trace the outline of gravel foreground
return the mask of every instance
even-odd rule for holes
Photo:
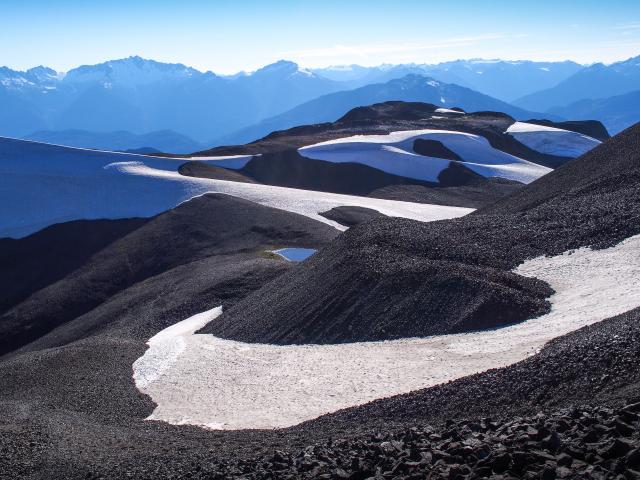
[[[293,454],[279,452],[252,460],[220,465],[222,471],[211,478],[290,479],[298,478],[317,479],[408,479],[441,478],[460,480],[488,478],[503,479],[553,479],[560,478],[603,479],[607,478],[626,479],[640,478],[640,403],[630,403],[619,409],[585,406],[580,406],[505,422],[497,422],[489,418],[483,418],[477,422],[448,421],[444,429],[419,425],[394,433],[377,433],[365,438],[333,441],[310,446]]]
[[[287,263],[260,256],[266,244],[281,243],[283,219],[274,211],[274,227],[255,232],[252,215],[247,215],[246,224],[229,226],[235,231],[229,236],[230,247],[220,252],[207,250],[213,242],[205,227],[211,220],[208,216],[199,219],[199,235],[181,251],[176,261],[164,257],[165,246],[141,234],[157,229],[161,238],[172,231],[179,239],[183,224],[175,222],[147,224],[129,239],[131,251],[140,251],[140,245],[168,263],[166,270],[121,286],[122,290],[86,313],[67,321],[12,356],[0,360],[0,479],[418,478],[473,479],[474,478],[640,479],[640,308],[579,330],[551,342],[536,355],[509,367],[485,372],[431,388],[347,409],[283,430],[212,431],[143,420],[155,409],[152,400],[135,389],[130,366],[146,349],[144,341],[173,321],[222,303],[236,305],[275,275],[290,275]],[[587,175],[570,192],[558,196],[566,179],[546,184],[534,196],[514,198],[510,209],[504,205],[456,221],[440,222],[436,232],[409,220],[381,219],[366,222],[344,236],[354,249],[370,241],[385,249],[423,255],[425,243],[431,242],[441,258],[460,259],[458,248],[450,248],[446,241],[471,242],[462,257],[503,271],[524,256],[559,252],[589,244],[602,248],[639,233],[638,146],[640,129],[630,130],[621,138],[626,144],[612,143],[613,151],[591,156],[589,164],[581,163],[586,173],[598,170],[598,164],[615,167],[605,178]],[[333,232],[293,218],[286,238],[296,244],[309,242],[319,247],[332,238]],[[75,298],[76,283],[37,304],[29,311],[37,313],[57,303],[55,299]],[[520,219],[520,228],[492,242],[490,236],[504,224],[505,210]],[[236,227],[250,228],[256,237],[254,245],[239,245],[234,241]],[[612,164],[609,153],[628,162]],[[228,202],[227,198],[205,198],[204,201]],[[568,212],[575,214],[570,221],[560,221]],[[253,213],[253,205],[239,205]],[[87,292],[97,284],[88,282]]]
[[[318,478],[397,478],[491,478],[639,478],[633,468],[639,445],[640,359],[640,308],[556,339],[533,357],[512,366],[471,376],[443,385],[390,398],[327,415],[288,429],[214,432],[197,428],[141,421],[153,408],[147,397],[140,396],[138,410],[130,411],[122,403],[119,416],[103,418],[89,404],[91,396],[66,405],[62,401],[0,403],[0,478],[76,479],[165,478]],[[67,399],[80,394],[68,385]],[[527,469],[518,470],[522,457],[524,451]],[[565,454],[574,459],[569,466]]]

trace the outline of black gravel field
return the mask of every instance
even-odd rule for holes
[[[427,223],[395,218],[377,218],[352,228],[300,266],[255,292],[205,327],[203,331],[227,338],[250,342],[269,342],[281,344],[332,343],[391,339],[475,330],[513,323],[537,316],[547,311],[550,288],[542,282],[514,274],[510,270],[526,259],[542,255],[556,255],[581,246],[607,247],[640,232],[640,125],[631,128],[580,158],[523,188],[507,199],[462,218]],[[306,306],[302,312],[296,305]]]
[[[503,197],[507,197],[522,187],[521,183],[505,179],[492,178],[486,179],[469,181],[463,185],[443,187],[426,187],[418,185],[392,185],[376,189],[368,194],[370,197],[419,203],[437,204],[472,208],[479,208],[490,205]]]
[[[0,479],[151,479],[272,478],[617,479],[640,479],[640,308],[555,339],[533,356],[517,364],[331,414],[282,430],[215,431],[143,421],[154,409],[153,402],[134,387],[131,364],[145,352],[147,339],[174,322],[222,304],[226,312],[203,331],[248,341],[331,343],[483,328],[520,321],[546,311],[551,290],[545,283],[509,272],[524,259],[588,245],[603,249],[640,232],[640,126],[636,126],[502,201],[463,218],[426,224],[397,218],[367,218],[340,236],[330,227],[307,218],[222,195],[205,195],[152,219],[58,225],[18,241],[4,241],[2,282],[12,294],[2,303],[0,341],[5,355],[0,358]],[[273,257],[266,250],[285,246],[320,248],[318,253],[298,266]],[[386,323],[385,301],[394,308],[397,324]]]
[[[2,284],[11,284],[13,303],[6,302],[0,317],[0,355],[11,351],[90,311],[115,295],[140,282],[164,273],[174,268],[204,259],[251,252],[256,255],[270,247],[283,246],[313,247],[324,244],[338,234],[333,228],[302,216],[266,207],[241,199],[219,194],[209,194],[194,199],[151,219],[107,222],[72,222],[52,227],[20,240],[2,240],[10,245],[10,268],[2,272]],[[43,269],[50,282],[36,291],[29,279],[35,277],[42,279]],[[43,244],[66,246],[55,248],[42,248]],[[91,226],[96,226],[92,236],[85,235]],[[110,235],[102,235],[108,227]],[[96,236],[103,241],[92,241]],[[21,277],[27,280],[18,283]]]
[[[219,305],[227,307],[290,268],[292,264],[267,253],[269,249],[285,246],[320,248],[339,233],[331,227],[304,217],[225,195],[215,194],[198,197],[152,219],[107,222],[103,221],[73,222],[56,226],[20,240],[7,241],[25,262],[24,277],[37,276],[48,266],[50,284],[32,294],[29,282],[16,283],[14,303],[2,315],[4,357],[0,357],[0,478],[84,478],[99,469],[110,473],[111,478],[123,478],[121,466],[138,461],[146,470],[176,445],[197,450],[213,436],[202,430],[141,421],[153,411],[153,402],[136,389],[132,379],[132,363],[146,351],[145,342],[154,334],[177,321]],[[260,444],[247,440],[246,449]],[[67,254],[70,264],[60,260]],[[11,285],[11,276],[2,281]],[[54,248],[41,248],[50,243]]]
[[[351,227],[375,218],[384,217],[386,216],[376,210],[364,207],[350,206],[339,206],[325,212],[319,213],[326,218],[335,221],[344,226]]]
[[[154,407],[147,399],[136,402],[137,411],[123,403],[117,415],[108,416],[70,404],[62,408],[57,400],[3,401],[0,442],[0,478],[323,478],[459,478],[577,478],[598,479],[637,478],[637,450],[640,445],[639,407],[640,395],[640,308],[552,341],[538,354],[516,365],[468,377],[440,386],[337,412],[289,429],[270,431],[213,432],[139,420]],[[91,360],[89,350],[79,353]]]

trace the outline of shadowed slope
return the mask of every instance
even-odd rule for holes
[[[377,189],[370,193],[371,197],[393,200],[400,200],[419,203],[436,204],[477,208],[494,203],[499,199],[520,189],[524,184],[500,178],[491,178],[471,181],[464,185],[432,188],[418,185],[393,185]]]
[[[0,354],[7,353],[39,337],[52,329],[89,311],[119,292],[134,284],[178,266],[215,255],[255,251],[268,246],[286,245],[299,246],[318,246],[338,234],[332,227],[295,214],[263,206],[238,198],[217,194],[211,194],[196,198],[150,220],[142,226],[92,256],[82,267],[60,280],[33,294],[24,301],[4,313],[0,319]],[[28,243],[29,239],[17,241]]]
[[[0,313],[26,298],[31,294],[64,277],[83,265],[90,257],[111,243],[142,226],[149,219],[122,219],[120,220],[98,220],[90,221],[82,220],[53,225],[23,239],[18,240],[8,238],[0,239],[0,263],[2,270],[0,277],[0,290],[4,293],[0,299]]]
[[[579,214],[582,209],[593,208],[587,205],[580,205],[575,201],[582,197],[593,197],[598,205],[608,201],[616,201],[610,206],[616,208],[616,212],[610,212],[607,216],[625,215],[623,202],[625,195],[631,203],[630,207],[635,205],[640,172],[640,125],[636,125],[619,134],[581,157],[557,169],[551,174],[542,178],[510,196],[482,209],[478,214],[491,214],[525,212],[548,202],[556,204],[565,199],[576,206],[575,214]],[[638,213],[630,208],[626,214],[634,216]],[[600,195],[606,196],[597,200]],[[626,191],[628,195],[622,193]]]

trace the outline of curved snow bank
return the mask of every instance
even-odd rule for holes
[[[463,165],[485,177],[500,177],[528,184],[552,170],[548,168],[525,160],[492,147],[485,137],[457,131],[429,130],[395,131],[387,135],[360,135],[332,140],[300,148],[299,153],[308,158],[339,163],[352,162],[364,164],[392,174],[428,181],[437,181],[439,173],[450,165],[451,160],[419,155],[413,151],[413,144],[416,139],[437,140],[464,160]]]
[[[598,140],[583,134],[558,128],[522,122],[516,122],[508,128],[506,132],[531,149],[547,154],[574,158],[582,155],[602,143]]]
[[[273,428],[290,426],[339,409],[364,403],[380,398],[438,384],[490,369],[510,365],[538,351],[547,341],[582,327],[640,306],[640,236],[635,236],[609,249],[595,251],[585,248],[554,257],[541,257],[525,262],[515,269],[517,273],[546,280],[557,291],[550,299],[552,306],[551,313],[516,325],[489,331],[393,341],[331,345],[278,346],[241,343],[193,333],[221,310],[215,309],[185,320],[153,337],[148,352],[134,364],[134,378],[139,389],[150,396],[158,406],[149,418],[176,424],[194,424],[216,429]],[[162,344],[155,341],[160,335],[184,346],[178,355],[163,355]]]
[[[142,389],[154,382],[177,361],[179,357],[185,350],[187,344],[185,338],[206,325],[222,313],[222,307],[220,306],[190,317],[163,330],[150,339],[147,343],[150,347],[148,351],[133,364],[133,377],[137,387]]]
[[[55,223],[81,219],[148,217],[164,212],[187,200],[206,193],[223,193],[243,198],[264,205],[308,216],[341,229],[346,228],[318,214],[337,206],[352,205],[373,208],[387,215],[429,221],[463,216],[473,209],[420,204],[310,191],[287,188],[184,176],[177,172],[186,159],[156,157],[72,148],[5,138],[0,138],[0,237],[23,237]],[[203,161],[213,164],[236,164],[252,157],[211,157]]]

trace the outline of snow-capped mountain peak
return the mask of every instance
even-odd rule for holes
[[[294,74],[300,71],[299,65],[294,62],[286,60],[279,60],[279,61],[265,66],[255,71],[252,75],[272,75],[270,74],[289,75]]]
[[[95,65],[85,65],[69,71],[65,78],[66,82],[72,83],[99,82],[105,85],[109,84],[124,87],[131,87],[154,83],[158,81],[170,79],[179,80],[193,77],[203,74],[197,70],[182,64],[170,64],[145,59],[138,56],[132,56],[124,59],[114,60]]]
[[[50,68],[41,65],[37,67],[32,68],[26,71],[27,76],[35,83],[39,84],[43,86],[52,86],[57,83],[64,78],[64,74],[56,71]]]

